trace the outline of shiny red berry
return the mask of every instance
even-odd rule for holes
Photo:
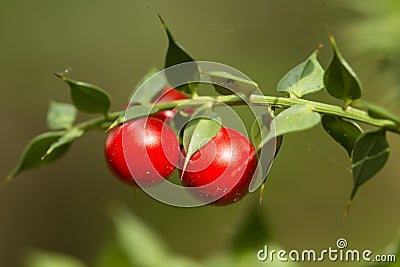
[[[243,198],[248,192],[248,188],[254,173],[257,166],[257,159],[252,145],[247,138],[235,130],[222,127],[216,136],[207,144],[192,155],[182,177],[182,184],[187,187],[193,187],[189,190],[200,200],[213,205],[227,205],[235,202]]]
[[[181,92],[171,87],[167,87],[162,90],[162,91],[160,95],[152,102],[157,103],[162,103],[177,100],[187,99],[187,96]],[[160,119],[168,123],[175,115],[177,112],[177,110],[165,110],[154,114],[152,116]]]
[[[116,175],[121,180],[131,185],[137,186],[137,184],[145,186],[154,185],[168,178],[174,170],[178,162],[180,153],[178,140],[175,134],[169,126],[157,118],[149,117],[147,118],[140,118],[126,123],[113,129],[109,134],[106,140],[105,147],[105,154],[107,162],[110,168]]]

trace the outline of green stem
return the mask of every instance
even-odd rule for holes
[[[296,99],[283,97],[271,96],[251,95],[248,99],[248,104],[253,105],[269,105],[278,108],[287,108],[299,104],[307,104],[312,106],[316,112],[323,114],[336,116],[356,121],[378,127],[387,129],[389,131],[396,133],[400,133],[400,126],[391,120],[385,119],[377,119],[372,117],[365,111],[359,109],[353,108],[346,110],[339,106],[302,99]],[[194,99],[186,100],[179,100],[163,103],[154,104],[153,107],[161,110],[172,109],[178,106],[182,108],[198,106],[214,101],[216,105],[221,105],[225,104],[230,106],[237,105],[245,105],[246,103],[243,98],[237,95],[223,95],[225,96],[207,97],[198,97]],[[118,112],[110,113],[108,118],[100,117],[81,123],[75,126],[85,130],[96,129],[100,129],[104,130],[125,111],[120,111]]]
[[[329,104],[312,101],[301,99],[295,99],[280,97],[266,96],[262,96],[254,95],[250,97],[250,102],[254,104],[263,104],[267,103],[273,106],[289,107],[298,104],[308,104],[313,106],[315,111],[322,114],[332,115],[356,121],[368,124],[374,126],[387,129],[389,131],[397,133],[400,133],[400,126],[391,120],[383,119],[377,119],[372,117],[365,111],[358,109],[352,108],[345,110],[341,107]]]
[[[78,124],[74,127],[82,129],[86,131],[91,130],[96,130],[94,129],[101,130],[106,130],[111,123],[115,120],[122,114],[125,112],[123,111],[119,111],[117,112],[109,113],[107,117],[104,117],[104,116],[91,119]]]

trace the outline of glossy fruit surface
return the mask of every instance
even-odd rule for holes
[[[176,135],[169,126],[157,118],[149,117],[147,118],[140,118],[126,123],[111,130],[106,140],[105,147],[105,154],[107,162],[110,168],[116,175],[121,180],[131,185],[140,185],[147,186],[156,184],[169,177],[174,170],[178,162],[179,156],[179,144]]]
[[[254,173],[257,166],[257,159],[252,145],[247,138],[235,130],[222,127],[216,136],[207,144],[195,153],[191,157],[182,177],[182,184],[187,187],[191,187],[189,190],[194,196],[200,200],[213,205],[225,205],[233,203],[243,198],[248,192],[248,188]],[[181,167],[183,164],[181,160]]]
[[[181,92],[171,87],[167,87],[163,89],[161,94],[152,102],[157,103],[162,103],[177,100],[187,99],[187,96]],[[166,110],[155,113],[152,116],[160,119],[168,123],[175,115],[177,112],[177,110]]]

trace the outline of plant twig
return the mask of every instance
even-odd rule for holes
[[[400,125],[391,120],[385,119],[379,119],[371,117],[368,112],[355,108],[350,108],[346,110],[339,106],[313,101],[301,99],[286,98],[286,97],[271,96],[251,95],[248,99],[248,103],[252,105],[267,105],[278,108],[287,108],[299,104],[307,104],[313,106],[314,110],[319,113],[336,116],[364,123],[369,125],[386,129],[388,131],[400,134]],[[231,105],[244,105],[246,104],[242,97],[235,95],[224,95],[226,96],[206,97],[199,97],[188,100],[179,100],[163,103],[152,104],[152,107],[161,110],[172,109],[176,107],[184,108],[198,106],[202,105],[209,102],[211,98],[216,101],[216,105],[222,104]],[[107,118],[103,117],[95,118],[76,125],[76,127],[86,130],[95,129],[105,130],[108,124],[109,125],[121,115],[125,112],[122,111],[110,113]]]

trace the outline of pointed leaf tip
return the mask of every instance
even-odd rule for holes
[[[49,151],[45,151],[47,152],[41,157],[41,160],[43,160],[50,154]]]
[[[114,123],[110,125],[104,132],[104,133],[108,133],[119,124],[114,124]]]
[[[165,22],[161,15],[159,14],[157,14],[157,15],[161,22],[164,28],[166,28],[167,27]]]
[[[173,85],[178,83],[179,84],[184,84],[175,89],[191,94],[195,93],[199,84],[192,82],[194,81],[198,81],[200,77],[200,73],[199,68],[192,56],[188,53],[185,50],[175,39],[168,27],[163,19],[159,16],[160,20],[163,25],[168,38],[168,49],[165,58],[165,62],[166,76],[169,83]],[[172,70],[168,70],[168,68],[181,63],[191,62],[194,64],[186,64],[184,74],[181,72],[177,73]]]
[[[58,78],[62,79],[63,81],[64,77],[62,74],[54,72],[53,75],[57,77]]]
[[[352,200],[349,200],[346,205],[345,210],[343,216],[344,219],[346,219],[348,215],[352,204]]]
[[[50,155],[42,159],[43,156],[51,145],[59,139],[63,134],[62,132],[48,132],[39,135],[32,139],[29,143],[25,148],[20,158],[18,163],[11,173],[7,176],[6,180],[9,181],[23,171],[45,165],[57,159],[67,152],[69,146],[67,145],[59,147]]]
[[[10,175],[9,174],[6,178],[1,181],[1,185],[5,185],[9,183],[14,178]]]
[[[79,138],[84,134],[84,130],[83,130],[79,128],[72,128],[72,129],[65,132],[56,142],[52,143],[45,153],[42,157],[41,159],[43,160],[46,158],[58,149],[62,147],[70,144]]]
[[[356,74],[344,58],[340,52],[332,35],[329,35],[330,42],[333,50],[333,56],[328,66],[325,71],[323,79],[325,87],[330,95],[338,99],[344,100],[346,107],[350,105],[352,101],[357,99],[361,97],[363,92],[362,86],[360,81]]]
[[[263,195],[265,187],[265,182],[263,182],[260,188],[259,203],[260,204],[262,204],[263,199]]]

